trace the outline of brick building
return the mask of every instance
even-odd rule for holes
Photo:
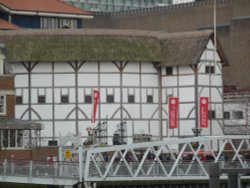
[[[28,144],[32,144],[31,135],[33,131],[33,133],[39,131],[42,127],[40,123],[36,123],[34,122],[15,119],[15,95],[14,76],[11,72],[11,68],[6,60],[6,55],[5,48],[4,44],[0,44],[0,148],[18,148],[27,146]]]

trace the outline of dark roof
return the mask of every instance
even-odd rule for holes
[[[45,13],[62,14],[66,14],[83,15],[90,16],[90,12],[88,11],[83,10],[70,5],[62,1],[58,0],[0,0],[0,8],[4,11],[14,14],[30,14],[35,13],[33,14]]]
[[[0,30],[8,30],[19,29],[20,27],[11,23],[7,22],[6,20],[0,19]]]
[[[12,118],[0,118],[0,129],[13,129],[30,130],[41,130],[43,127],[41,123],[39,123],[32,121],[24,120],[20,120]]]
[[[4,32],[0,32],[0,42],[4,42],[7,50],[7,56],[10,62],[29,61],[106,61],[142,61],[159,62],[159,66],[170,65],[190,65],[198,63],[199,59],[207,44],[208,40],[212,38],[213,34],[211,30],[203,31],[199,31],[176,33],[154,32],[146,31],[124,30],[83,29],[70,29],[40,30],[20,30]]]

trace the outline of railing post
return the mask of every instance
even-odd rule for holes
[[[219,163],[211,163],[209,166],[209,188],[220,188],[220,170]]]
[[[7,159],[4,159],[4,164],[3,162],[4,170],[4,176],[8,175],[7,174]]]
[[[79,157],[78,158],[79,162],[78,160],[79,164],[79,182],[82,182],[83,177],[82,179],[83,175],[83,149],[81,145],[78,150],[78,153]]]
[[[30,161],[29,171],[29,175],[30,179],[32,176],[32,172],[33,168],[32,170],[33,166],[33,161]]]
[[[240,180],[239,175],[237,171],[234,171],[232,170],[236,168],[236,163],[234,162],[230,162],[229,165],[229,169],[231,169],[232,169],[231,171],[229,170],[228,175],[228,188],[239,188],[241,187],[240,182]]]

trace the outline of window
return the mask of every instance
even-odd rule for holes
[[[215,110],[209,110],[208,114],[208,118],[211,119],[215,119],[216,117],[216,115]]]
[[[171,66],[167,67],[166,68],[166,75],[172,75],[173,73],[173,67]]]
[[[61,98],[61,103],[69,103],[69,99],[68,95],[62,95]]]
[[[3,136],[1,137],[0,138],[0,147],[6,147],[4,148],[13,147],[22,147],[23,145],[23,130],[6,129],[2,129],[4,130],[0,130],[0,136]]]
[[[215,73],[215,67],[213,66],[206,66],[205,69],[205,73],[207,74],[211,74]]]
[[[243,112],[241,111],[234,111],[233,114],[233,118],[236,119],[243,119]]]
[[[114,103],[114,96],[112,95],[107,95],[107,103]]]
[[[148,95],[147,98],[147,103],[153,103],[153,96],[152,95]]]
[[[230,112],[224,112],[224,119],[230,119]]]
[[[92,96],[90,95],[85,95],[85,103],[91,104],[92,102]]]
[[[135,98],[134,95],[128,95],[128,103],[134,103],[135,102]]]
[[[6,105],[5,96],[0,96],[0,114],[5,114],[6,109]]]
[[[38,103],[40,104],[44,104],[45,102],[45,96],[38,96]]]
[[[22,96],[16,96],[16,104],[23,104],[23,100]]]

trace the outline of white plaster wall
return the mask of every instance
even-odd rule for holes
[[[43,124],[44,128],[41,132],[41,137],[52,137],[52,134],[53,130],[52,132],[53,127],[52,126],[52,122],[48,121],[42,121],[44,122],[40,122]],[[42,145],[46,145],[48,144],[47,139],[42,139],[41,142],[42,140]]]
[[[194,86],[195,84],[195,82],[194,75],[181,75],[179,78],[179,85],[182,86]]]
[[[141,75],[141,86],[143,87],[147,87],[145,86],[150,87],[154,87],[158,85],[158,76],[156,75],[148,75],[145,74]]]
[[[195,110],[192,109],[195,107],[195,104],[193,103],[189,104],[180,104],[179,107],[179,118],[186,118],[190,119],[191,118],[195,118]]]
[[[27,71],[25,67],[19,62],[20,63],[16,63],[11,65],[12,67],[13,73],[16,74],[20,74],[24,73],[27,74]]]
[[[15,108],[15,117],[18,119],[20,119],[23,114],[28,107],[28,105],[16,105]]]
[[[62,135],[66,135],[68,133],[75,133],[75,123],[77,122],[73,121],[69,121],[61,122],[56,121],[55,124],[55,128],[56,136],[59,137],[60,132]]]
[[[142,62],[141,65],[142,65],[141,68],[141,72],[144,73],[157,73],[158,74],[156,69],[155,69],[153,64],[149,62]]]
[[[52,78],[51,74],[32,74],[31,77],[31,86],[34,87],[43,87],[52,86]]]
[[[28,85],[28,75],[21,75],[17,74],[16,76],[15,74],[15,87],[27,87]]]
[[[195,128],[195,120],[180,120],[179,122],[180,130],[180,134],[183,135],[188,135],[192,136],[194,135],[192,131],[192,128]]]
[[[98,78],[97,74],[86,74],[88,73],[84,74],[80,73],[78,76],[78,85],[83,87],[84,86],[93,86],[93,87],[98,85]]]
[[[95,73],[95,75],[98,71],[98,64],[95,62],[84,62],[84,64],[80,67],[79,72],[82,73]]]
[[[177,77],[173,76],[166,76],[168,77],[163,77],[162,80],[162,85],[163,87],[172,86],[177,86]]]
[[[140,118],[140,105],[134,104],[124,104],[123,106],[130,114],[133,119],[137,119]]]
[[[118,74],[100,74],[100,85],[108,87],[109,86],[119,86],[120,84],[120,75]]]
[[[114,73],[118,73],[119,71],[115,64],[111,62],[100,62],[100,72],[107,73],[113,72]]]
[[[41,118],[46,120],[47,119],[52,119],[52,105],[32,105],[32,108],[38,113]],[[40,120],[39,119],[36,114],[33,113],[32,115],[32,119],[36,120]]]
[[[129,62],[125,67],[123,70],[123,73],[134,73],[138,74],[139,70],[140,71],[139,67],[140,69],[140,63],[138,62]]]
[[[143,104],[142,109],[142,118],[145,119],[158,119],[159,117],[158,112],[159,114],[158,109],[158,104]],[[155,112],[156,110],[156,114]]]
[[[194,74],[194,72],[190,66],[181,66],[179,69],[179,74],[183,75],[188,74]]]
[[[54,65],[54,72],[57,73],[69,73],[67,72],[71,73],[74,73],[74,71],[70,65],[68,63],[64,62],[55,62]]]
[[[66,119],[67,116],[75,106],[76,105],[72,105],[69,104],[65,105],[55,105],[55,119]],[[71,116],[71,117],[74,116],[75,118],[75,111],[74,111]]]
[[[37,64],[36,65],[32,70],[32,73],[43,73],[52,72],[52,64],[48,62],[40,62]]]
[[[183,88],[179,88],[179,102],[194,102],[195,100],[194,92],[194,88],[190,87],[187,87]]]
[[[74,86],[75,84],[75,78],[74,74],[55,74],[54,76],[55,86],[63,86],[61,87],[70,86]]]
[[[123,74],[123,86],[139,86],[139,78],[140,78],[138,74]]]

